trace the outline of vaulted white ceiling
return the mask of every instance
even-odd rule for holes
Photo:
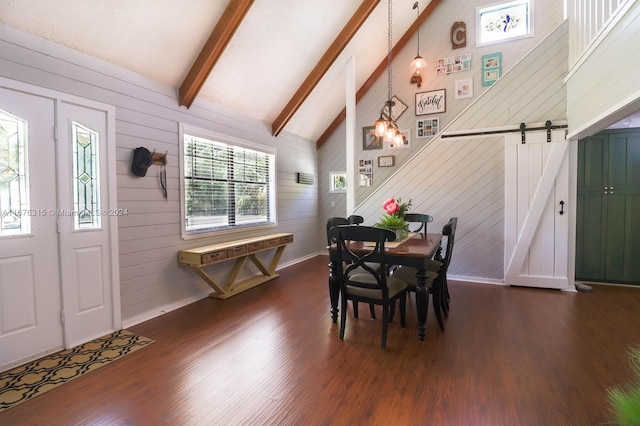
[[[229,4],[227,0],[0,0],[0,22],[134,71],[175,89],[177,104],[179,88],[204,45]],[[363,0],[255,0],[208,77],[197,98],[209,100],[271,125],[361,4]],[[283,129],[316,141],[345,106],[344,66],[351,56],[356,58],[356,88],[361,86],[387,54],[387,0],[381,0],[299,109]],[[393,5],[393,36],[394,44],[416,20],[415,0],[394,0]],[[431,0],[419,0],[421,12]]]

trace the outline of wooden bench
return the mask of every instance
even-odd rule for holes
[[[275,272],[286,245],[293,242],[293,233],[279,233],[264,236],[231,241],[223,243],[183,250],[179,252],[179,263],[190,267],[198,273],[214,291],[208,297],[224,299],[279,277]],[[219,285],[204,269],[204,267],[233,259],[237,259],[223,285]],[[258,268],[261,274],[239,281],[235,281],[246,262],[248,258]],[[255,255],[259,252],[276,249],[267,269]]]

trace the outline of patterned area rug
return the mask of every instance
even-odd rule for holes
[[[55,353],[5,372],[0,373],[0,412],[33,398],[84,374],[99,368],[129,354],[152,344],[153,340],[140,336],[124,330],[121,330],[71,349]]]

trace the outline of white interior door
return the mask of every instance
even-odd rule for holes
[[[547,142],[546,131],[526,133],[526,143],[522,144],[520,134],[507,135],[505,141],[505,284],[512,285],[564,289],[570,286],[568,277],[569,217],[567,201],[569,201],[569,166],[568,143],[564,138],[564,131],[551,131],[551,141]]]
[[[117,273],[112,266],[114,259],[111,238],[111,230],[116,228],[115,221],[120,213],[114,206],[113,198],[109,191],[108,137],[108,113],[104,110],[62,101],[59,105],[58,116],[58,154],[60,182],[64,182],[59,191],[60,264],[63,287],[63,302],[65,341],[68,347],[94,339],[120,328],[119,304],[115,300],[120,296],[114,292],[120,287],[114,284]]]
[[[48,98],[0,87],[0,204],[2,211],[0,230],[0,371],[63,347],[57,228],[56,223],[56,172],[54,130],[54,99]]]

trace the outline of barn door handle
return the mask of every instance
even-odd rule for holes
[[[564,206],[565,202],[561,200],[559,204],[560,204],[561,208],[560,212],[558,213],[561,215],[565,214],[564,213]]]

